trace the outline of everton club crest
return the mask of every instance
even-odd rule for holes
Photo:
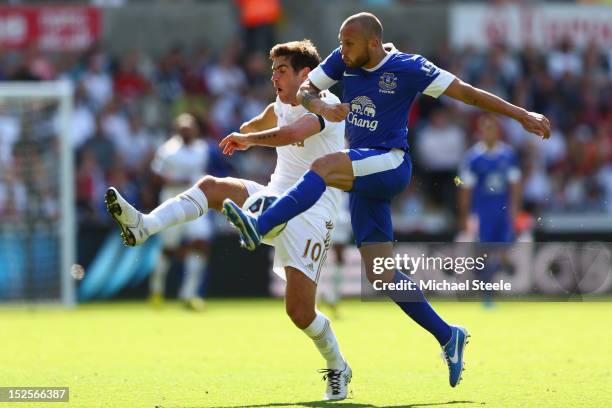
[[[386,72],[381,75],[378,83],[380,89],[378,90],[382,93],[388,93],[393,94],[394,90],[397,86],[397,76],[393,73]]]

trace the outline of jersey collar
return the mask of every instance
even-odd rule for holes
[[[388,51],[387,55],[374,67],[372,68],[368,68],[360,67],[364,70],[368,72],[373,72],[377,70],[381,67],[389,60],[392,55],[398,52],[398,51],[392,43],[383,44],[384,48]]]
[[[300,104],[294,106],[290,104],[283,103],[277,95],[277,101],[279,104],[279,105],[287,107],[291,112],[299,112],[306,111],[306,109]]]
[[[498,141],[494,147],[492,147],[494,148],[489,150],[486,146],[484,142],[480,141],[476,144],[476,149],[479,154],[491,155],[495,155],[500,153],[502,150],[502,142]]]

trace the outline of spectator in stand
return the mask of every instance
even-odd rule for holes
[[[13,148],[20,136],[22,129],[22,125],[18,118],[0,104],[0,169],[3,165],[8,168],[12,162]]]
[[[96,209],[99,207],[99,200],[103,198],[106,185],[105,177],[95,153],[93,149],[84,149],[81,154],[79,163],[76,172],[76,203],[78,215],[82,219],[101,219],[102,213]]]
[[[39,80],[51,80],[55,78],[56,74],[54,66],[50,61],[40,50],[35,44],[26,51],[24,58],[24,63],[31,76]]]
[[[81,149],[81,152],[87,152],[91,154],[95,157],[97,165],[101,168],[104,174],[106,174],[114,167],[116,160],[116,153],[117,149],[112,141],[107,136],[106,132],[104,131],[102,123],[104,118],[98,117],[96,121],[96,129],[94,135],[84,143]]]
[[[82,83],[77,85],[74,94],[74,105],[69,127],[71,146],[72,144],[73,149],[78,149],[95,133],[95,117],[87,101],[87,95]],[[55,126],[56,132],[60,132],[60,115],[57,115],[55,119]]]
[[[255,52],[250,54],[246,57],[245,64],[245,72],[247,83],[249,87],[255,87],[264,86],[267,90],[269,87],[270,73],[269,60],[263,53]]]
[[[567,37],[559,42],[557,49],[553,51],[549,54],[547,64],[549,73],[554,79],[558,80],[568,74],[575,76],[581,75],[583,68],[583,62],[578,52],[574,47],[571,38]]]
[[[456,172],[466,148],[466,139],[464,131],[452,121],[447,108],[440,108],[431,115],[429,123],[419,132],[416,146],[417,162],[422,170],[421,174],[424,179],[424,185],[434,202],[438,206],[455,202],[455,190],[454,179]]]
[[[132,114],[129,118],[129,130],[124,146],[118,146],[118,151],[124,164],[126,172],[133,177],[143,173],[152,159],[154,150],[153,141],[153,137],[143,125],[140,115]]]
[[[94,110],[97,111],[106,105],[113,97],[113,79],[107,70],[105,65],[106,61],[104,54],[97,53],[90,56],[88,63],[87,68],[82,77],[82,81],[86,92]]]
[[[136,51],[133,51],[126,54],[120,63],[119,69],[114,78],[114,93],[119,100],[125,103],[130,103],[144,96],[150,89],[150,85],[148,81],[139,71],[138,62],[139,64],[140,53]]]
[[[246,77],[244,71],[238,64],[238,54],[235,47],[229,47],[224,52],[217,63],[212,63],[206,74],[206,82],[210,91],[213,95],[218,97],[233,96],[239,93],[246,84]]]
[[[163,101],[171,103],[181,95],[183,91],[181,79],[181,73],[183,62],[180,48],[174,47],[163,56],[161,58],[158,65],[158,69],[156,74],[157,92],[159,96]]]
[[[114,145],[119,150],[126,148],[126,145],[130,143],[129,132],[129,123],[126,111],[119,99],[113,98],[104,108],[102,112],[99,115],[103,133]]]
[[[18,220],[20,214],[27,206],[27,190],[25,184],[18,178],[16,169],[11,165],[3,165],[0,162],[0,220],[6,221],[13,220]]]

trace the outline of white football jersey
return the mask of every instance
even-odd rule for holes
[[[277,154],[277,163],[267,188],[279,194],[283,193],[297,182],[309,169],[314,160],[325,155],[341,151],[345,148],[345,126],[344,121],[338,122],[331,122],[324,120],[325,126],[323,130],[299,143],[276,148]],[[306,114],[312,114],[301,105],[294,106],[283,103],[277,98],[274,107],[274,111],[277,118],[277,125],[280,127],[291,124]],[[319,201],[330,211],[336,211],[342,194],[341,190],[334,188],[328,188]],[[326,91],[322,93],[322,100],[327,103],[340,103],[339,99],[331,92]]]
[[[176,182],[183,182],[180,184],[163,187],[162,196],[173,196],[180,193],[200,179],[207,169],[209,160],[209,152],[208,143],[201,139],[197,139],[187,146],[179,135],[174,135],[159,147],[151,164],[151,168],[153,172],[170,180]]]

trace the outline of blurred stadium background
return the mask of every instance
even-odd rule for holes
[[[193,112],[213,155],[209,173],[247,178],[266,183],[276,161],[273,149],[257,148],[225,159],[216,148],[218,141],[274,99],[267,51],[275,42],[311,38],[323,57],[336,47],[339,22],[356,11],[370,10],[382,19],[386,39],[404,52],[419,53],[463,79],[525,107],[546,114],[553,124],[553,137],[544,144],[510,121],[502,120],[504,139],[520,153],[524,203],[516,224],[525,239],[536,241],[545,262],[509,277],[523,293],[561,293],[581,279],[589,290],[609,293],[612,287],[610,268],[612,227],[612,9],[611,1],[511,1],[309,0],[184,0],[180,1],[96,0],[51,2],[9,1],[0,3],[0,304],[47,302],[83,303],[75,310],[0,307],[0,360],[6,385],[71,386],[72,406],[245,406],[328,406],[314,402],[322,389],[313,372],[318,367],[314,352],[283,314],[280,301],[251,299],[282,295],[284,285],[272,276],[269,249],[246,253],[223,218],[210,215],[215,228],[207,274],[201,289],[212,300],[205,314],[188,314],[171,302],[161,314],[141,302],[121,302],[148,297],[148,278],[161,244],[153,238],[140,248],[124,248],[102,202],[106,186],[114,185],[139,208],[148,211],[158,205],[160,187],[149,168],[155,151],[172,133],[172,120],[181,112]],[[475,303],[438,303],[441,313],[454,321],[465,321],[477,336],[468,354],[469,376],[459,395],[447,389],[441,366],[430,362],[435,346],[388,305],[347,300],[334,325],[353,364],[357,406],[405,406],[406,391],[415,405],[559,406],[609,406],[610,354],[603,339],[610,338],[609,303],[580,304],[506,303],[490,314]],[[474,129],[478,112],[444,99],[420,98],[411,113],[410,139],[415,171],[411,186],[393,205],[399,252],[414,251],[414,243],[452,242],[457,234],[456,174],[464,152],[478,139]],[[348,251],[343,293],[359,295],[359,256],[354,247]],[[168,297],[176,297],[182,274],[180,264],[173,264],[167,287]],[[380,352],[367,347],[370,334],[387,346]],[[595,264],[588,249],[594,247],[605,256]],[[407,358],[390,358],[384,350],[402,350]],[[504,353],[503,373],[499,367],[499,349]],[[534,253],[522,260],[534,264]],[[103,298],[113,302],[85,304]],[[553,340],[541,333],[558,333]]]

